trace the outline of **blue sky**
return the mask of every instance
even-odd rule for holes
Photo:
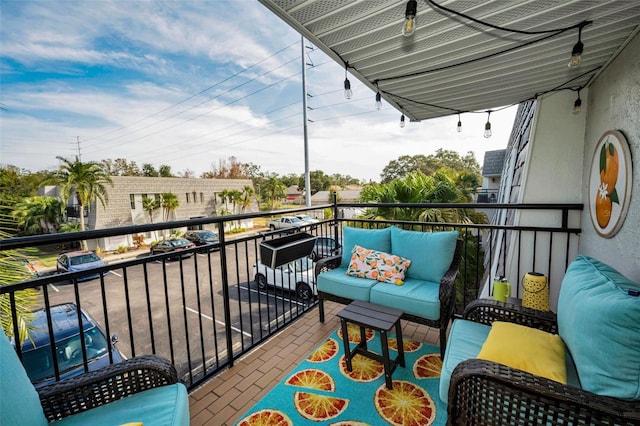
[[[174,174],[189,170],[197,176],[233,156],[240,162],[257,164],[264,172],[303,174],[304,170],[301,58],[300,36],[257,1],[243,0],[174,1],[0,0],[0,107],[0,164],[33,170],[57,168],[56,155],[71,158],[80,153],[82,161],[125,158],[138,164],[170,165]],[[483,139],[485,114],[463,114],[463,132],[456,133],[457,115],[399,126],[400,114],[385,103],[381,112],[374,109],[375,94],[351,76],[353,98],[347,102],[342,93],[344,69],[318,50],[305,49],[307,66],[308,115],[309,169],[346,175],[365,180],[378,180],[383,167],[401,155],[432,154],[440,147],[463,153],[473,151],[481,165],[485,151],[506,148],[516,107],[491,114],[493,138]]]

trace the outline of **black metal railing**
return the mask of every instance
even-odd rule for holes
[[[333,209],[333,219],[306,226],[302,230],[317,236],[331,237],[341,241],[343,226],[374,227],[396,226],[423,231],[457,229],[465,243],[458,281],[456,309],[459,313],[468,302],[484,292],[488,294],[486,284],[498,275],[518,277],[526,271],[535,270],[549,275],[553,286],[558,287],[560,278],[577,247],[578,226],[568,226],[579,215],[582,205],[480,205],[484,209],[537,212],[545,226],[521,226],[439,223],[343,218],[342,209],[390,206],[378,204],[333,204],[309,208],[208,218],[62,234],[13,238],[0,241],[0,250],[14,250],[116,236],[137,235],[150,231],[182,229],[204,225],[216,226],[220,241],[219,246],[202,246],[181,251],[180,256],[170,253],[152,255],[138,251],[135,257],[114,260],[104,266],[91,270],[91,274],[100,273],[99,278],[81,282],[87,271],[45,274],[37,279],[0,287],[0,296],[8,298],[16,325],[16,292],[31,288],[38,289],[37,305],[48,311],[53,305],[70,302],[85,311],[101,325],[106,336],[118,334],[117,349],[127,357],[151,353],[162,355],[173,362],[186,385],[192,389],[223,369],[233,365],[235,360],[315,307],[316,299],[303,300],[295,293],[295,282],[290,290],[255,282],[261,241],[279,237],[281,232],[250,232],[235,236],[224,232],[225,223],[304,211]],[[300,275],[315,288],[313,270],[301,271],[295,263],[289,271],[287,266],[268,271],[267,281],[275,281],[280,273],[284,276]],[[439,204],[393,204],[394,208],[420,209],[429,208],[479,208],[476,203],[463,205]],[[54,361],[56,379],[64,375],[55,361],[61,355],[51,344],[51,357]],[[82,361],[85,371],[93,367],[87,350],[82,350]],[[49,339],[54,342],[53,325],[48,315]],[[84,341],[83,328],[79,325],[80,341]]]

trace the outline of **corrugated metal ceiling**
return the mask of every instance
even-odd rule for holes
[[[407,0],[259,0],[269,9],[343,66],[348,63],[349,72],[373,90],[379,89],[383,98],[413,120],[422,120],[459,112],[488,110],[518,103],[549,91],[565,88],[576,89],[587,86],[594,77],[640,29],[640,0],[439,0],[435,3],[485,22],[505,28],[527,31],[550,30],[574,26],[583,21],[593,21],[582,30],[583,52],[581,65],[571,68],[567,66],[573,47],[578,40],[578,29],[574,28],[557,35],[541,34],[518,34],[491,28],[437,8],[431,0],[417,0],[417,29],[411,37],[401,35]]]

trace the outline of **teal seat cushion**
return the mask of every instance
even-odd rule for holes
[[[38,395],[26,373],[13,347],[4,333],[0,331],[0,425],[48,425],[47,420],[42,409]]]
[[[319,274],[317,278],[317,290],[353,300],[370,301],[370,290],[379,281],[346,275],[346,269],[341,267]]]
[[[459,319],[454,321],[451,328],[443,361],[439,386],[439,393],[441,401],[448,404],[448,394],[452,372],[459,363],[468,359],[476,358],[480,351],[490,331],[491,327],[486,325],[466,320]]]
[[[611,267],[590,257],[580,255],[570,265],[565,274],[561,287],[558,302],[558,324],[559,334],[568,348],[575,363],[579,378],[583,389],[594,393],[623,399],[636,400],[640,399],[640,296],[640,286],[628,279]]]
[[[84,426],[88,425],[97,426],[110,426],[123,424],[131,422],[140,422],[146,425],[162,426],[177,425],[189,425],[190,420],[189,413],[188,396],[184,385],[178,383],[173,385],[164,386],[148,390],[66,418],[56,422],[55,426],[69,426],[73,425]]]
[[[391,252],[391,228],[379,229],[363,229],[344,226],[343,231],[343,250],[341,263],[341,267],[346,269],[348,267],[354,245],[358,245],[365,248],[381,251],[387,253]]]
[[[430,232],[408,231],[393,227],[391,230],[391,241],[392,253],[411,260],[412,264],[407,271],[406,276],[410,278],[434,282],[440,282],[442,278],[450,266],[454,256],[458,234],[458,231],[435,232]]]
[[[439,282],[428,282],[411,278],[404,280],[404,284],[400,286],[388,283],[378,283],[371,289],[370,302],[381,305],[394,308],[413,315],[433,320],[438,320],[440,316]]]

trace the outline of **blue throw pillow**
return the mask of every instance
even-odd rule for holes
[[[412,263],[406,274],[407,277],[439,283],[444,275],[450,267],[455,252],[457,239],[459,231],[431,232],[408,231],[393,227],[391,234],[391,253],[411,260]]]
[[[365,229],[349,227],[343,227],[343,242],[341,268],[348,268],[351,259],[353,246],[358,245],[370,249],[381,251],[387,253],[391,253],[391,228],[379,229]]]
[[[571,263],[563,279],[558,301],[558,323],[559,333],[574,360],[582,388],[593,393],[629,400],[640,400],[640,296],[640,286],[628,279],[611,267],[595,259],[580,255]]]

